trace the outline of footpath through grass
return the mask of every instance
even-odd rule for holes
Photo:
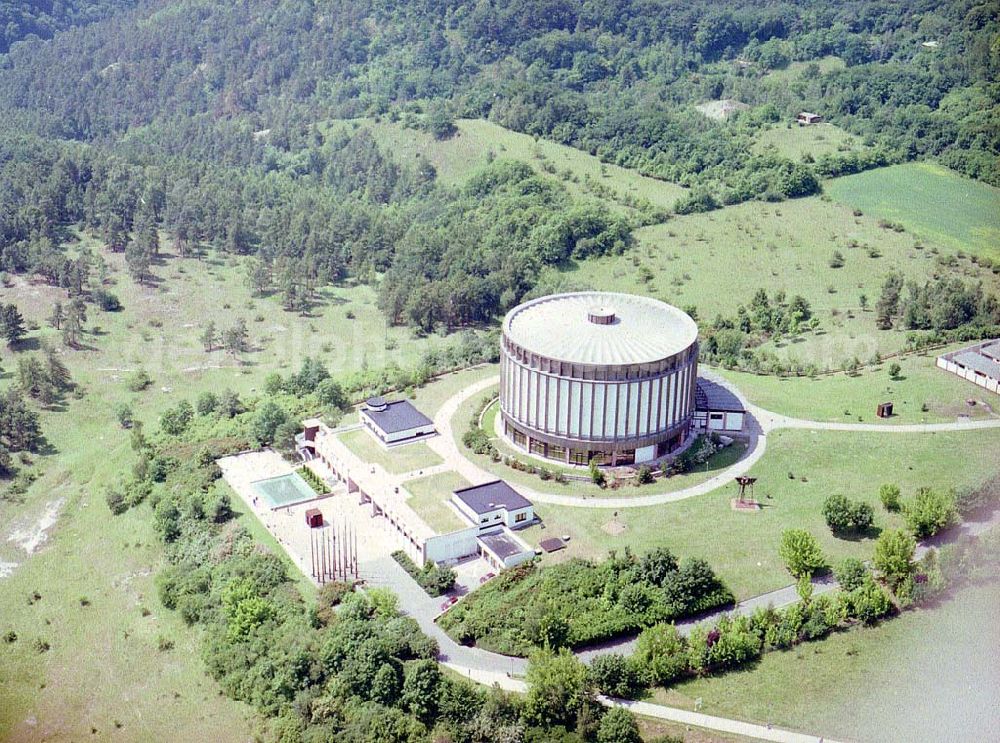
[[[910,163],[865,172],[836,179],[824,185],[827,193],[838,201],[859,209],[875,217],[899,222],[919,236],[941,242],[956,250],[964,250],[1000,261],[1000,189],[965,177],[932,163]]]

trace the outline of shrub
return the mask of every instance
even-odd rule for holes
[[[598,743],[642,743],[642,738],[639,733],[638,725],[633,714],[627,709],[620,707],[614,707],[603,716],[598,729],[597,738]]]
[[[589,470],[590,476],[593,482],[600,487],[605,487],[606,483],[606,478],[605,474],[598,465],[596,459],[591,459],[589,463]]]
[[[888,483],[881,485],[879,491],[879,497],[882,504],[885,509],[890,512],[896,512],[900,510],[900,490],[897,485]]]
[[[649,466],[643,465],[638,470],[636,479],[639,485],[649,484],[654,482],[654,478],[652,470]]]
[[[958,516],[953,493],[947,493],[933,490],[929,488],[919,488],[913,500],[905,505],[904,514],[907,526],[916,537],[921,538],[929,537],[957,522]]]
[[[824,502],[822,510],[827,525],[835,532],[847,530],[851,525],[851,505],[849,499],[842,495],[830,495]]]
[[[196,403],[196,409],[198,414],[203,416],[208,415],[215,411],[218,404],[218,398],[216,394],[210,391],[205,391],[198,396]]]
[[[779,554],[791,574],[797,578],[807,574],[809,577],[827,565],[825,559],[814,537],[808,532],[798,529],[788,529],[782,535],[779,550]]]
[[[145,370],[140,368],[129,374],[125,379],[126,388],[130,391],[135,392],[141,392],[148,388],[152,383],[152,379]]]
[[[857,588],[862,584],[869,573],[868,569],[861,560],[853,557],[847,557],[837,566],[834,572],[836,578],[842,589],[846,591],[851,591]]]
[[[107,505],[112,514],[119,515],[125,512],[128,508],[124,495],[116,489],[109,488],[106,492],[105,499]]]
[[[901,372],[901,364],[894,362],[889,365],[888,371],[890,379],[894,380],[898,380]]]
[[[834,532],[862,531],[870,527],[874,519],[873,509],[868,503],[861,501],[853,501],[842,495],[836,494],[830,496],[825,500],[822,511],[827,524]]]
[[[843,254],[839,251],[834,251],[830,258],[829,262],[830,268],[840,268],[844,266],[845,260]]]
[[[686,643],[673,624],[659,624],[644,630],[639,635],[633,657],[647,685],[664,686],[683,676],[687,669]]]
[[[751,631],[750,618],[743,616],[732,618],[725,618],[720,621],[715,630],[716,634],[710,633],[708,637],[709,645],[708,653],[710,668],[717,669],[736,668],[758,657],[762,650],[761,639]]]
[[[160,428],[165,434],[173,436],[178,436],[184,432],[194,415],[194,410],[188,401],[182,400],[176,407],[165,410],[161,415],[160,420]]]
[[[893,607],[890,597],[883,588],[869,578],[864,581],[862,585],[848,594],[848,600],[851,615],[868,625],[872,625],[892,612]]]
[[[596,657],[590,666],[589,671],[592,681],[599,691],[610,696],[628,698],[634,697],[643,687],[642,678],[633,660],[619,654],[609,654]]]
[[[128,429],[132,427],[134,423],[134,417],[132,409],[126,404],[122,403],[115,406],[114,415],[120,426],[124,429]]]
[[[108,291],[101,289],[97,289],[92,292],[92,298],[95,304],[102,310],[106,312],[116,312],[122,310],[122,304],[119,298],[114,294]]]
[[[454,571],[449,568],[441,567],[430,561],[428,561],[421,570],[404,551],[398,550],[391,555],[421,587],[429,596],[438,597],[453,589],[457,577]]]
[[[876,541],[873,559],[874,567],[883,577],[890,588],[894,589],[906,578],[910,576],[913,570],[912,560],[915,549],[915,542],[912,536],[900,530],[888,530],[883,532]]]

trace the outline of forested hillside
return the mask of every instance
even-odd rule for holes
[[[448,138],[456,117],[487,118],[511,129],[575,146],[607,161],[691,188],[673,207],[682,214],[754,199],[774,201],[818,193],[822,178],[930,155],[973,177],[1000,184],[997,74],[1000,70],[1000,28],[996,2],[883,4],[866,0],[833,3],[697,2],[654,0],[594,3],[569,0],[364,2],[297,0],[226,3],[158,0],[0,56],[0,101],[12,126],[0,147],[0,181],[9,197],[0,206],[0,270],[37,272],[60,283],[63,226],[79,221],[127,258],[134,278],[144,281],[164,229],[181,255],[205,245],[261,258],[253,280],[263,289],[280,289],[290,310],[305,305],[314,286],[351,275],[368,282],[387,275],[381,301],[388,318],[427,330],[482,322],[506,310],[531,289],[538,265],[624,249],[631,227],[668,216],[659,212],[625,222],[595,200],[571,198],[558,181],[500,161],[464,191],[439,187],[427,162],[400,162],[363,131],[326,130],[322,122],[361,116],[383,116]],[[816,111],[861,138],[863,149],[799,158],[753,147],[760,134],[804,109]],[[749,107],[716,121],[695,109],[696,104],[730,97]]]
[[[137,0],[73,0],[58,2],[50,0],[36,0],[32,2],[0,2],[0,54],[6,53],[15,42],[48,39],[60,31],[75,26],[89,24],[107,17],[118,10],[134,7]]]

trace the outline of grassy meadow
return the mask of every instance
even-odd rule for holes
[[[902,223],[913,234],[925,240],[938,242],[954,250],[985,256],[1000,262],[1000,189],[969,179],[936,164],[921,162],[881,168],[833,180],[826,184],[825,189],[833,199],[874,217]]]
[[[855,356],[865,363],[877,353],[884,355],[904,347],[905,330],[880,331],[876,329],[874,308],[885,276],[893,270],[921,283],[934,274],[952,274],[970,281],[981,281],[995,292],[1000,286],[1000,277],[960,258],[951,268],[942,265],[938,257],[955,252],[949,246],[932,240],[919,243],[912,234],[881,228],[873,215],[853,216],[851,209],[818,196],[774,204],[751,202],[714,212],[676,217],[668,222],[637,230],[637,248],[621,256],[608,256],[548,271],[548,279],[603,290],[648,294],[680,307],[695,307],[699,322],[710,322],[719,314],[734,317],[738,304],[748,305],[757,289],[763,287],[772,295],[779,290],[804,296],[820,320],[819,331],[764,345],[782,358],[832,369]],[[832,268],[829,264],[835,250],[846,259],[843,268]],[[861,294],[866,296],[867,310],[861,307]]]
[[[577,149],[513,131],[484,120],[464,119],[456,121],[457,132],[448,139],[438,140],[424,131],[405,127],[400,123],[367,119],[331,122],[328,127],[362,125],[371,128],[376,141],[402,163],[422,155],[435,167],[439,181],[447,185],[460,186],[475,172],[487,164],[493,158],[521,159],[539,171],[558,177],[574,196],[588,196],[601,198],[620,211],[631,211],[630,201],[636,199],[644,200],[656,207],[668,209],[687,192],[683,187],[641,175],[634,171],[614,165],[602,163],[598,158]]]
[[[826,155],[835,155],[856,152],[862,149],[854,136],[834,124],[826,123],[809,126],[800,126],[793,122],[779,123],[763,132],[752,149],[759,154],[775,153],[795,161],[801,161],[806,154],[816,159]]]
[[[845,68],[846,64],[841,58],[830,55],[811,61],[799,61],[791,62],[784,68],[772,70],[766,73],[766,80],[783,85],[808,80],[807,72],[811,66],[815,64],[821,73],[825,73]]]
[[[779,430],[768,435],[766,454],[748,473],[758,478],[755,495],[764,507],[758,512],[733,511],[729,501],[737,495],[734,483],[708,494],[660,506],[620,509],[590,509],[537,504],[536,511],[546,525],[544,531],[536,525],[521,533],[531,545],[550,534],[570,535],[569,548],[544,559],[563,560],[572,557],[603,558],[609,550],[622,550],[626,545],[639,554],[662,544],[681,556],[704,557],[741,600],[792,583],[778,555],[779,536],[786,528],[803,528],[814,534],[831,563],[848,556],[870,559],[875,538],[847,539],[833,537],[820,511],[826,497],[836,492],[867,501],[875,508],[877,528],[902,527],[902,517],[883,510],[876,491],[884,481],[899,484],[905,501],[919,487],[976,487],[1000,472],[1000,429],[957,433],[913,434],[852,433]]]
[[[928,743],[946,740],[989,740],[995,734],[995,712],[1000,702],[997,696],[995,653],[982,651],[1000,645],[995,613],[1000,597],[1000,589],[995,584],[964,589],[938,606],[907,612],[874,628],[856,627],[820,642],[804,644],[790,650],[765,654],[758,663],[748,669],[681,683],[667,691],[658,690],[651,701],[692,710],[698,698],[704,713],[736,718],[852,740],[883,740],[891,729],[892,739]]]
[[[935,360],[938,353],[967,345],[960,345],[925,354],[912,354],[888,360],[876,367],[864,369],[856,376],[839,373],[814,378],[765,376],[721,369],[714,370],[736,385],[749,400],[765,409],[795,417],[820,421],[877,423],[886,425],[903,424],[953,422],[960,415],[975,419],[995,417],[1000,410],[1000,403],[994,395],[936,367]],[[879,418],[875,415],[877,404],[889,401],[894,403],[893,417],[885,419]],[[888,368],[891,363],[898,363],[902,369],[897,379],[890,378]]]
[[[444,341],[437,336],[416,340],[406,328],[387,329],[369,287],[332,287],[321,290],[319,304],[308,317],[283,311],[276,298],[251,298],[240,263],[214,256],[201,260],[176,258],[167,252],[155,268],[156,284],[140,288],[124,275],[121,256],[103,253],[125,310],[107,314],[89,306],[85,349],[61,354],[81,390],[80,399],[68,398],[65,412],[44,412],[43,427],[53,452],[32,458],[39,477],[21,501],[0,500],[0,562],[16,565],[8,577],[0,578],[0,632],[15,631],[19,641],[0,646],[0,682],[6,702],[0,706],[0,740],[76,740],[92,736],[139,741],[160,737],[165,729],[180,738],[197,739],[211,725],[215,741],[245,741],[252,730],[247,708],[224,697],[202,668],[196,635],[159,604],[152,580],[163,555],[151,527],[147,505],[112,519],[104,502],[104,487],[117,483],[133,462],[127,435],[114,421],[114,407],[127,402],[153,432],[160,412],[182,399],[193,400],[201,391],[231,388],[243,395],[255,394],[267,372],[292,372],[306,354],[321,357],[335,374],[392,363],[414,364],[426,348]],[[64,292],[17,277],[3,298],[17,303],[32,330],[25,345],[29,350],[44,338],[62,349],[57,333],[45,324],[55,300],[66,301]],[[221,350],[205,353],[198,336],[210,319],[222,330],[241,316],[248,321],[252,349],[239,363]],[[59,503],[58,519],[35,554],[29,555],[7,536],[16,531],[33,532],[47,509]],[[141,367],[154,379],[151,387],[140,394],[127,391],[124,378]],[[11,383],[17,356],[4,346],[0,351],[0,387]],[[277,550],[276,544],[254,518],[240,519],[264,543]],[[47,641],[51,648],[42,654],[33,648],[35,638]],[[175,644],[170,650],[159,651],[159,637]],[[472,381],[451,374],[459,388]],[[453,389],[428,394],[447,399]],[[36,591],[43,597],[29,605],[27,598]]]

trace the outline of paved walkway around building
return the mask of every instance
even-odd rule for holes
[[[732,384],[710,371],[700,370],[701,375],[727,388],[739,397],[748,411],[747,422],[749,439],[747,453],[737,462],[705,481],[682,489],[643,496],[598,497],[563,495],[535,489],[518,484],[517,489],[528,499],[541,503],[582,508],[635,508],[666,504],[705,494],[733,482],[733,478],[747,473],[765,453],[768,433],[781,428],[886,433],[926,433],[1000,428],[1000,419],[928,424],[873,424],[812,421],[785,416],[750,404]],[[426,443],[454,470],[474,484],[496,479],[496,475],[484,469],[466,457],[455,435],[453,420],[460,406],[471,398],[496,385],[499,378],[493,377],[476,382],[448,399],[435,416],[434,423],[439,435]]]

